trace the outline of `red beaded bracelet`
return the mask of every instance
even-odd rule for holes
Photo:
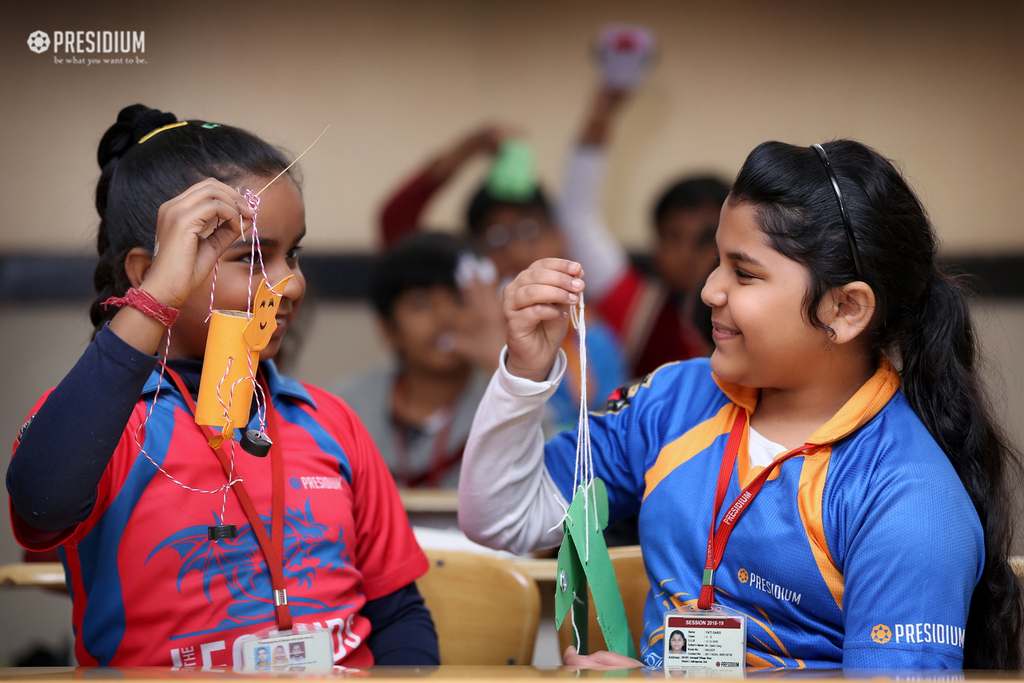
[[[149,293],[144,290],[129,288],[124,297],[112,297],[101,303],[105,308],[111,305],[119,306],[127,305],[138,310],[161,323],[167,328],[171,328],[180,313],[180,309],[165,305],[159,301]]]

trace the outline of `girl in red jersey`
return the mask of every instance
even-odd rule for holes
[[[59,547],[73,598],[77,661],[86,665],[240,666],[243,646],[276,630],[318,635],[331,664],[437,664],[439,655],[433,624],[413,582],[428,569],[386,468],[361,423],[344,403],[323,391],[280,375],[272,362],[306,292],[298,257],[306,227],[302,193],[290,172],[267,186],[289,163],[280,152],[250,133],[222,124],[177,120],[173,115],[136,105],[123,109],[100,143],[96,206],[100,216],[93,341],[62,383],[39,401],[19,436],[7,478],[15,535],[27,549]],[[253,413],[249,429],[269,428],[270,457],[255,458],[230,441],[216,452],[193,417],[211,309],[248,310],[251,294],[254,210],[243,193],[265,188],[258,208],[259,267],[271,285],[287,278],[275,317],[278,328],[262,352],[257,377],[266,415]],[[166,370],[157,366],[166,343]]]

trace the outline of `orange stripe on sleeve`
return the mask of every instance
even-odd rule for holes
[[[812,553],[819,570],[838,607],[842,609],[844,586],[844,579],[829,552],[823,526],[822,509],[823,492],[832,448],[825,447],[818,452],[805,457],[801,474],[798,493],[798,507]]]
[[[707,448],[721,435],[728,433],[740,407],[731,402],[724,405],[715,416],[697,425],[678,438],[669,443],[662,448],[655,463],[645,474],[645,486],[644,499],[676,468]]]

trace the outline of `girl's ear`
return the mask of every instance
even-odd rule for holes
[[[865,283],[861,281],[855,281],[833,290],[830,297],[826,299],[831,305],[828,311],[829,325],[834,332],[833,342],[839,344],[847,343],[855,339],[869,326],[875,310],[875,296],[873,290]]]
[[[129,251],[125,258],[124,265],[125,272],[133,288],[138,288],[144,279],[152,263],[153,259],[152,255],[146,250],[141,247],[135,247]]]

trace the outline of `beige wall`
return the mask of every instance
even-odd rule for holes
[[[240,125],[299,152],[330,122],[334,126],[304,164],[310,222],[309,247],[362,248],[373,243],[372,218],[381,194],[418,160],[461,131],[485,119],[521,125],[538,147],[543,175],[557,187],[565,153],[594,79],[587,47],[600,25],[611,20],[647,23],[661,41],[660,60],[649,85],[629,109],[616,139],[608,212],[619,233],[632,247],[646,244],[646,213],[652,195],[670,176],[690,169],[713,169],[731,176],[755,144],[771,138],[806,144],[838,136],[859,137],[904,163],[952,251],[994,251],[1024,247],[1017,202],[1024,179],[1024,40],[1024,3],[900,2],[869,0],[859,3],[653,0],[574,2],[527,0],[362,0],[285,3],[254,0],[223,2],[183,0],[171,3],[24,3],[0,25],[0,115],[4,140],[0,179],[0,250],[87,249],[96,220],[89,198],[96,177],[95,146],[120,107],[138,101],[179,114]],[[145,30],[147,65],[54,65],[52,53],[35,54],[25,46],[28,34],[35,30]],[[444,197],[431,216],[437,223],[457,224],[469,178]]]

